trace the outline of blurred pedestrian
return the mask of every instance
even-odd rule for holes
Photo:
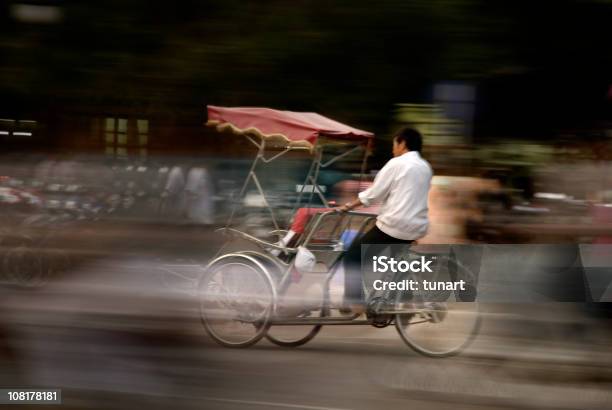
[[[181,166],[175,165],[170,169],[162,195],[163,203],[161,213],[167,217],[172,218],[178,218],[184,214],[185,204],[184,192],[185,186],[185,179],[184,172]]]
[[[185,187],[185,191],[187,218],[190,223],[201,225],[212,225],[214,222],[214,191],[213,182],[206,168],[202,166],[193,166],[190,170],[187,176]]]

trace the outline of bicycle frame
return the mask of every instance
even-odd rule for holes
[[[276,317],[272,318],[272,325],[371,325],[373,320],[355,320],[359,315],[340,317],[300,318],[291,319]],[[231,255],[245,255],[270,261],[281,271],[276,290],[279,297],[283,296],[291,284],[291,273],[294,266],[294,261],[287,263],[267,252],[247,251],[240,251]],[[336,260],[324,279],[321,312],[328,312],[330,308],[330,285],[338,270],[346,251],[335,251],[342,254]],[[315,214],[305,229],[306,235],[297,245],[307,247],[312,241],[313,236],[328,216],[339,215],[333,211]],[[297,253],[298,247],[284,248],[278,245],[264,241],[237,230],[229,228],[222,228],[227,232],[252,242],[262,248],[284,249],[290,253]],[[348,218],[356,216],[365,218],[360,225],[357,235],[361,235],[369,223],[376,217],[372,214],[352,211],[341,214]],[[423,312],[427,309],[419,308],[414,308],[377,312],[381,314],[416,313]],[[370,297],[363,281],[365,298]],[[413,254],[419,255],[418,251]]]

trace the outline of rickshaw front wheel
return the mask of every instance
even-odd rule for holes
[[[276,293],[273,282],[265,267],[252,257],[234,254],[221,257],[208,266],[200,281],[198,288],[198,299],[201,321],[206,331],[212,339],[223,346],[237,348],[250,346],[258,342],[268,331],[276,300]]]

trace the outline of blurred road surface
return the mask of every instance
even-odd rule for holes
[[[404,345],[392,327],[381,329],[358,326],[328,327],[307,345],[294,350],[277,347],[264,340],[248,350],[220,348],[205,335],[197,317],[191,279],[199,274],[197,264],[206,259],[173,258],[161,256],[127,254],[90,260],[78,266],[75,272],[36,290],[3,286],[0,291],[0,386],[29,386],[63,388],[64,407],[79,409],[145,408],[228,409],[371,409],[394,408],[428,409],[543,408],[612,408],[612,355],[609,348],[612,337],[608,323],[584,314],[582,307],[571,304],[541,305],[487,306],[483,330],[474,344],[459,357],[443,359],[422,358]],[[169,266],[180,275],[167,276]]]

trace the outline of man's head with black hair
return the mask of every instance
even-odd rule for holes
[[[395,135],[393,139],[393,155],[396,157],[410,151],[414,151],[421,152],[422,148],[422,138],[420,133],[415,129],[406,127],[399,130]]]

